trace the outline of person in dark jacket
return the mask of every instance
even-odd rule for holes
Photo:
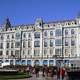
[[[37,67],[36,66],[35,71],[36,77],[39,77],[39,68]]]
[[[57,71],[57,80],[60,80],[60,68],[58,66]]]

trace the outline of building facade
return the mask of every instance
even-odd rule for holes
[[[9,19],[6,19],[6,20],[3,26],[0,27],[0,62],[10,62],[10,64],[17,65],[15,64],[31,65],[33,66],[37,64],[38,65],[53,65],[53,66],[57,65],[57,66],[61,65],[61,62],[65,63],[63,64],[69,66],[80,66],[80,19],[79,17],[73,20],[53,21],[55,22],[43,22],[43,21],[40,17],[38,20],[37,18],[34,24],[24,25],[11,26]]]

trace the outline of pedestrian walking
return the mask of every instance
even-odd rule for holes
[[[63,80],[64,80],[65,74],[65,70],[66,69],[62,68],[60,70],[60,78]]]
[[[45,68],[43,66],[42,70],[43,74],[43,77],[45,77]]]
[[[35,71],[36,77],[39,77],[39,68],[37,67],[36,66]]]
[[[57,80],[60,80],[60,68],[58,66],[57,71]]]

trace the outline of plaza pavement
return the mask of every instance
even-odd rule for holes
[[[36,75],[34,75],[30,78],[22,79],[16,79],[19,80],[57,80],[57,76],[55,74],[53,78],[51,77],[37,77],[36,79]],[[64,80],[69,80],[68,77],[65,77]]]

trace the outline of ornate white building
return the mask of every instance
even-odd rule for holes
[[[6,19],[5,23],[4,25],[0,27],[0,62],[9,62],[14,65],[19,64],[27,65],[29,64],[33,66],[36,64],[41,65],[58,65],[58,67],[63,60],[64,65],[79,66],[80,66],[80,19],[79,17],[73,20],[53,21],[55,22],[43,22],[43,20],[41,18],[37,19],[36,20],[34,24],[27,25],[23,25],[11,26],[9,19]]]

